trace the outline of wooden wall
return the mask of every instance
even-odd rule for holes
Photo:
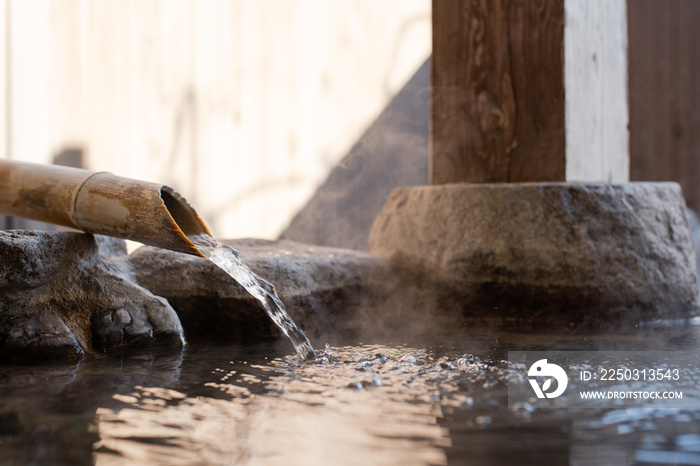
[[[47,163],[66,148],[84,148],[86,168],[170,184],[192,203],[218,237],[276,237],[366,129],[430,54],[430,0],[0,0],[0,147],[4,157]]]
[[[677,181],[681,183],[688,205],[696,210],[700,209],[700,52],[700,0],[628,0],[629,60],[630,150],[630,176],[632,180],[645,181]]]
[[[88,168],[170,183],[192,201],[218,235],[273,237],[283,228],[427,56],[431,47],[431,0],[258,0],[0,0],[0,149],[5,157],[48,163],[64,149],[83,147]],[[700,0],[628,0],[631,180],[681,181],[689,205],[700,211],[700,52]]]

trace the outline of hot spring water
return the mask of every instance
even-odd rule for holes
[[[680,328],[631,335],[563,336],[519,333],[459,331],[406,338],[405,343],[392,340],[338,343],[319,352],[314,361],[301,361],[297,355],[290,355],[285,341],[268,341],[244,344],[228,342],[197,342],[180,351],[159,350],[91,358],[78,363],[49,363],[33,366],[0,366],[0,464],[118,465],[261,464],[312,465],[501,465],[700,464],[700,409],[655,409],[640,401],[635,407],[536,409],[528,403],[508,406],[508,380],[527,378],[527,369],[510,363],[507,353],[514,350],[648,350],[662,348],[696,354],[700,346],[700,327],[697,323]],[[686,397],[700,399],[700,370],[695,363],[683,391]]]

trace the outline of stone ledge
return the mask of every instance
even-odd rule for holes
[[[458,308],[467,318],[567,326],[598,327],[612,323],[635,323],[648,320],[689,317],[698,313],[697,276],[685,205],[679,185],[675,183],[598,184],[594,183],[514,183],[510,184],[459,184],[401,188],[394,191],[372,228],[369,251],[388,260],[395,269],[420,271],[422,279],[431,283],[438,296],[439,305],[445,308]]]
[[[233,280],[206,259],[150,247],[142,247],[128,257],[123,240],[72,232],[0,231],[0,362],[79,358],[87,354],[148,346],[182,346],[185,337],[218,337],[242,340],[281,335],[256,301]],[[252,270],[275,285],[289,313],[310,336],[354,334],[362,324],[355,319],[358,310],[375,291],[375,278],[384,270],[381,259],[362,252],[306,245],[290,241],[236,240],[226,242],[237,249]]]
[[[331,333],[341,334],[354,332],[352,321],[357,308],[368,293],[373,280],[382,270],[382,261],[377,257],[358,251],[308,245],[288,240],[271,241],[254,239],[222,241],[238,250],[244,263],[254,272],[274,285],[293,320],[312,338]],[[278,335],[278,331],[253,298],[240,286],[208,260],[151,247],[143,246],[129,256],[135,269],[137,282],[156,295],[166,298],[179,315],[188,338],[217,337],[242,339]]]

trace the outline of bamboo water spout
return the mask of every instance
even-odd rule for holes
[[[137,241],[146,244],[176,251],[203,256],[189,238],[211,234],[196,212],[183,197],[168,186],[120,177],[104,172],[97,172],[60,166],[28,163],[0,159],[0,214],[25,218],[74,228],[88,233],[99,234]]]

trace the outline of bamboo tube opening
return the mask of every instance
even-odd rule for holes
[[[176,224],[187,237],[205,234],[211,236],[211,234],[203,222],[195,211],[181,195],[168,186],[162,186],[160,193],[161,197],[168,212]]]
[[[106,235],[127,239],[162,248],[202,256],[192,240],[212,236],[203,221],[181,195],[168,186],[120,177],[104,172],[91,172],[86,170],[5,160],[0,160],[0,213],[75,228],[89,233]]]

